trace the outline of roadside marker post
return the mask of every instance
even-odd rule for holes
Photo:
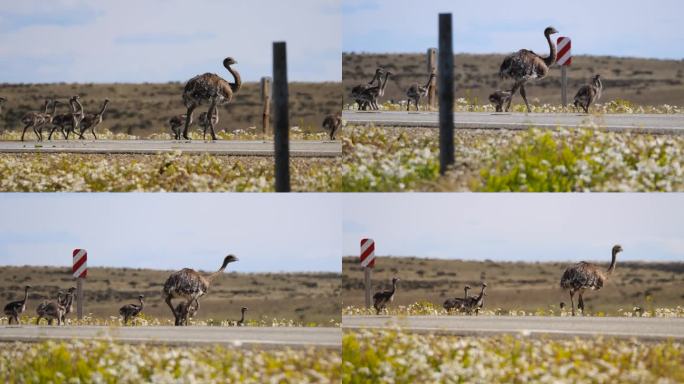
[[[275,177],[275,192],[290,192],[289,153],[289,125],[288,104],[289,100],[287,70],[286,42],[273,42],[273,93],[274,115]]]
[[[370,309],[371,303],[371,291],[372,287],[371,280],[372,276],[371,271],[375,264],[375,244],[373,239],[365,238],[360,241],[360,261],[361,265],[364,269],[365,300],[366,307]]]
[[[433,73],[437,72],[437,48],[429,48],[427,51],[427,68],[428,76]],[[431,111],[435,108],[436,96],[436,80],[434,77],[430,82],[428,89],[428,104]]]
[[[271,85],[272,79],[269,77],[262,77],[260,83],[260,93],[263,106],[262,121],[262,130],[265,137],[270,131],[270,115],[271,93]]]
[[[561,68],[561,94],[562,104],[564,108],[568,105],[567,93],[567,68],[572,64],[571,43],[571,39],[568,37],[559,37],[557,40],[557,63]]]
[[[84,249],[74,249],[72,253],[73,264],[72,267],[72,273],[77,283],[77,316],[80,321],[83,318],[84,304],[84,282],[87,276],[87,251]]]
[[[452,13],[441,13],[439,16],[439,36],[438,59],[438,68],[437,72],[439,93],[439,128],[440,150],[440,174],[444,175],[449,167],[455,163],[454,146],[454,62],[452,38]]]

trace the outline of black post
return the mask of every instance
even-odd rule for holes
[[[287,63],[286,46],[286,42],[273,42],[273,86],[274,128],[275,162],[275,188],[276,192],[290,192],[289,157],[289,131],[288,98]]]
[[[452,42],[452,13],[443,13],[439,15],[439,38],[438,61],[439,114],[440,134],[440,174],[444,174],[449,166],[454,164],[454,116],[453,112],[454,102],[454,60]]]

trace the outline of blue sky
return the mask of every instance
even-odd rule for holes
[[[573,53],[580,54],[625,56],[684,59],[684,31],[681,27],[681,16],[684,12],[684,2],[677,0],[657,0],[646,2],[634,0],[604,0],[600,1],[580,0],[569,2],[553,2],[538,0],[521,0],[517,1],[501,0],[477,1],[432,0],[427,1],[399,0],[343,0],[343,52],[423,52],[437,44],[437,14],[443,12],[453,13],[454,45],[455,52],[481,53],[512,52],[524,48],[544,52],[549,50],[542,33],[545,27],[552,25],[560,32],[559,36],[570,36],[573,41]]]
[[[684,261],[684,194],[503,194],[350,194],[343,197],[343,250],[345,255],[358,256],[360,238],[369,237],[376,241],[376,255],[412,256],[480,260],[563,261],[609,261],[613,244],[621,244],[624,249],[619,260],[659,260]]]
[[[221,64],[224,57],[232,55],[238,62],[236,67],[246,81],[255,81],[272,73],[272,41],[288,42],[288,76],[291,81],[341,81],[341,18],[339,0],[196,0],[102,0],[96,1],[76,0],[23,1],[3,1],[0,10],[0,82],[149,82],[184,81],[205,71],[228,75]]]
[[[228,268],[240,272],[322,271],[341,272],[341,200],[332,194],[198,194],[140,194],[136,193],[114,194],[20,194],[0,194],[0,265],[43,265],[70,266],[73,248],[87,248],[89,265],[165,269],[179,269],[185,267],[207,270],[217,270],[226,254],[233,253],[241,260]]]

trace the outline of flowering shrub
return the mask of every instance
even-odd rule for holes
[[[317,327],[321,326],[328,327],[340,327],[339,321],[334,319],[329,320],[327,324],[322,324],[314,322],[302,322],[284,318],[272,318],[264,316],[258,319],[245,319],[245,326],[254,327]],[[81,320],[73,318],[66,318],[66,324],[76,326],[80,325],[91,326],[107,326],[111,327],[124,326],[121,316],[111,316],[108,318],[96,318],[91,315],[85,315]],[[131,319],[130,324],[133,326],[170,326],[174,325],[174,321],[170,318],[165,318],[161,319],[157,318],[149,317],[141,313],[138,317]],[[236,326],[235,321],[219,319],[212,319],[202,320],[190,319],[187,325],[198,326],[214,326],[225,327]],[[35,324],[36,317],[23,315],[20,319],[22,324]],[[0,317],[0,324],[8,324],[8,317]],[[42,324],[46,325],[46,320],[42,320]]]
[[[571,129],[514,131],[510,130],[455,130],[456,165],[443,177],[439,177],[438,146],[438,130],[421,128],[389,128],[346,126],[344,134],[342,177],[343,191],[402,191],[406,190],[441,191],[626,191],[684,191],[684,136],[677,136],[608,132],[595,129]]]
[[[448,312],[439,304],[424,301],[413,303],[407,306],[389,306],[382,314],[397,316],[444,316],[448,315],[453,316],[466,315],[465,313],[452,311]],[[602,312],[593,313],[589,312],[582,314],[583,317],[589,317],[593,316],[600,317],[611,316],[638,317],[653,317],[684,318],[684,307],[679,306],[672,308],[648,308],[644,309],[636,307],[626,310],[622,308],[618,308],[615,312],[606,313]],[[571,315],[571,311],[568,307],[562,310],[553,305],[548,308],[539,308],[534,311],[527,311],[516,309],[506,309],[498,308],[490,309],[486,308],[479,311],[479,315],[492,316],[567,316]],[[346,316],[352,316],[375,315],[376,311],[372,308],[351,306],[347,306],[342,309],[342,314]]]
[[[342,383],[460,383],[527,383],[589,382],[608,383],[671,383],[684,381],[684,372],[681,368],[684,360],[684,345],[673,341],[641,343],[637,341],[608,338],[561,340],[553,340],[507,336],[487,337],[464,337],[402,332],[398,329],[356,332],[345,332],[343,336]]]
[[[139,383],[143,382],[160,383],[279,383],[283,382],[304,383],[339,383],[341,360],[339,350],[313,348],[293,350],[288,348],[263,350],[217,346],[207,347],[181,347],[121,344],[107,341],[73,341],[69,342],[18,343],[5,343],[0,350],[0,380],[7,383]]]
[[[593,104],[590,110],[591,114],[677,114],[684,113],[684,107],[666,104],[655,106],[645,106],[637,105],[627,100],[617,99],[602,103]],[[466,98],[457,98],[454,103],[454,112],[496,112],[494,104],[482,104]],[[564,108],[562,105],[540,104],[532,99],[530,106],[532,113],[572,113],[576,112],[573,105]],[[406,111],[406,101],[398,103],[394,103],[386,102],[380,105],[381,110],[390,111]],[[512,103],[509,112],[523,113],[527,112],[527,108],[525,104],[518,104]],[[345,109],[352,110],[357,110],[357,104],[350,104],[345,106]],[[421,110],[426,107],[421,104]]]
[[[272,191],[274,187],[274,165],[272,157],[240,157],[168,153],[156,155],[87,155],[65,154],[0,154],[0,191],[38,192],[57,191],[167,191],[188,192],[211,191]],[[340,190],[340,158],[291,158],[290,163],[292,190],[309,191]]]

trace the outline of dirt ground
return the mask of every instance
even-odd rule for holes
[[[568,71],[568,98],[571,99],[582,84],[588,83],[592,75],[598,73],[603,77],[604,91],[600,102],[618,99],[625,99],[640,105],[657,105],[666,104],[684,106],[684,61],[600,56],[574,56],[572,65]],[[343,80],[345,104],[351,103],[350,94],[352,86],[370,81],[377,66],[383,66],[393,74],[388,81],[385,96],[381,101],[400,101],[406,99],[405,91],[413,83],[425,84],[428,78],[426,53],[407,54],[343,53]],[[512,84],[511,80],[501,80],[498,76],[498,69],[504,58],[504,54],[456,54],[454,63],[455,67],[456,97],[468,98],[475,104],[487,104],[489,94],[496,89],[510,89]],[[526,85],[528,100],[537,99],[540,103],[561,104],[560,88],[561,70],[555,65],[545,79]],[[514,103],[522,103],[519,95],[513,99]]]
[[[101,127],[106,128],[115,133],[124,133],[144,137],[153,133],[170,132],[168,119],[174,115],[186,113],[181,98],[184,82],[129,84],[124,83],[108,84],[0,84],[0,96],[7,98],[0,115],[0,130],[13,130],[24,129],[20,119],[26,112],[42,110],[45,98],[56,97],[65,102],[72,96],[78,94],[86,112],[91,113],[99,111],[105,98],[111,101],[105,113]],[[290,116],[290,125],[311,132],[322,131],[321,124],[326,114],[338,112],[341,107],[342,92],[340,83],[331,82],[317,83],[295,83],[289,84]],[[260,87],[258,83],[245,83],[231,103],[220,107],[218,129],[230,131],[252,127],[261,127],[263,109],[260,94]],[[194,119],[198,119],[200,113],[207,110],[205,106],[196,109]],[[58,113],[64,113],[69,110],[66,104],[58,107]]]
[[[241,306],[248,306],[247,319],[259,319],[263,316],[270,318],[285,318],[305,323],[312,322],[328,324],[332,318],[339,322],[341,310],[339,301],[340,289],[340,275],[336,273],[267,273],[251,274],[228,272],[214,280],[209,292],[202,301],[198,319],[239,319]],[[172,315],[162,296],[162,290],[165,280],[174,271],[118,268],[89,268],[87,280],[85,284],[86,294],[85,298],[86,312],[100,318],[118,317],[118,310],[124,304],[136,302],[139,294],[145,295],[146,306],[144,312],[147,316],[173,319]],[[36,306],[48,298],[53,299],[59,289],[65,289],[76,285],[68,268],[48,267],[13,267],[1,266],[0,273],[4,277],[0,282],[0,300],[4,303],[21,298],[25,284],[31,285],[27,314],[34,315]]]
[[[514,262],[472,261],[420,258],[412,257],[378,257],[373,275],[373,291],[389,288],[391,277],[396,276],[401,279],[398,284],[394,305],[406,305],[421,301],[430,301],[440,306],[448,297],[462,297],[464,284],[468,284],[475,289],[470,291],[471,295],[479,293],[481,281],[487,281],[486,309],[500,308],[532,311],[538,309],[548,309],[552,304],[557,308],[561,300],[569,304],[569,295],[558,287],[564,269],[573,263],[566,262],[546,262],[542,263]],[[601,291],[585,293],[585,305],[588,311],[616,311],[620,308],[631,311],[635,305],[647,309],[650,304],[657,307],[671,307],[684,304],[684,263],[668,262],[622,262],[618,261],[615,271]],[[344,257],[343,262],[342,295],[343,305],[363,306],[363,273],[357,257]]]

